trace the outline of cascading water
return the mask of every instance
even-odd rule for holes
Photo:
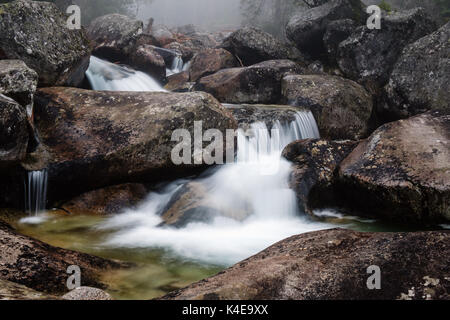
[[[288,124],[275,123],[270,133],[264,123],[256,123],[251,126],[250,135],[242,130],[238,130],[238,151],[235,163],[222,165],[208,176],[193,181],[204,185],[207,192],[202,197],[202,203],[213,203],[214,207],[209,218],[201,221],[194,221],[181,228],[161,227],[161,211],[171,202],[178,191],[192,181],[177,181],[170,184],[163,192],[150,194],[146,202],[138,210],[131,210],[111,218],[99,228],[113,231],[113,235],[105,242],[105,246],[136,248],[162,248],[187,258],[214,264],[232,264],[253,254],[280,240],[295,234],[330,227],[326,224],[309,221],[305,216],[300,215],[294,192],[288,187],[288,180],[291,170],[291,164],[280,155],[286,145],[294,140],[319,137],[317,126],[312,113],[308,112],[297,112],[295,121]],[[218,211],[225,214],[217,215]]]
[[[36,215],[45,209],[46,207],[47,189],[48,173],[46,169],[39,171],[29,171],[26,176],[24,185],[25,187],[25,211],[31,215]]]
[[[171,67],[166,69],[166,75],[169,76],[175,74],[177,74],[181,72],[186,71],[188,70],[190,66],[190,62],[184,63],[184,62],[181,55],[177,55],[173,60]]]
[[[91,56],[89,68],[86,73],[86,75],[93,89],[93,90],[106,91],[139,91],[162,92],[166,91],[158,82],[145,73],[127,68],[123,66],[116,65],[107,61]]]

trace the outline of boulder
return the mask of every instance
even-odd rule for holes
[[[435,111],[404,120],[390,123],[379,128],[366,140],[362,142],[353,151],[341,164],[339,171],[339,187],[342,205],[366,215],[393,221],[413,223],[434,222],[444,221],[450,218],[450,114]]]
[[[350,19],[335,20],[328,24],[323,40],[326,51],[328,58],[328,62],[332,65],[337,65],[337,55],[340,43],[347,39],[353,32],[356,28],[357,24],[354,20]]]
[[[321,75],[286,75],[282,81],[282,93],[283,99],[291,105],[301,106],[311,109],[316,119],[322,137],[326,139],[335,140],[345,139],[358,140],[367,136],[369,127],[369,122],[372,112],[373,104],[371,95],[360,85],[350,80],[335,76]]]
[[[167,78],[167,83],[164,88],[167,90],[174,92],[187,92],[191,91],[190,89],[194,84],[189,82],[189,73],[188,71],[185,71],[171,75]]]
[[[187,25],[180,26],[177,28],[177,32],[181,34],[188,35],[194,34],[198,31],[197,30],[195,26],[196,25],[191,24],[187,24]]]
[[[353,34],[339,45],[337,60],[340,68],[347,77],[365,85],[368,88],[375,90],[385,85],[387,81],[395,63],[401,54],[405,46],[428,34],[435,30],[435,25],[422,7],[410,10],[393,13],[383,17],[380,30],[375,29],[371,30],[364,26],[358,27]]]
[[[190,81],[196,82],[200,78],[214,73],[222,69],[237,67],[239,66],[239,62],[237,60],[232,54],[227,51],[223,49],[203,49],[195,55],[191,62],[189,73],[190,73]]]
[[[147,195],[147,191],[144,185],[140,184],[123,184],[108,187],[84,193],[65,203],[61,207],[64,211],[73,215],[101,215],[103,216],[121,213],[123,210],[136,207]]]
[[[138,37],[143,31],[143,23],[144,22],[132,19],[124,15],[118,14],[109,14],[97,18],[91,22],[87,30],[87,34],[93,46],[93,54],[101,58],[104,58],[111,61],[125,61],[135,46]]]
[[[297,61],[304,61],[304,59],[298,50],[284,44],[271,35],[255,27],[245,27],[236,31],[223,41],[221,47],[236,55],[246,67],[263,61],[272,60],[287,59]]]
[[[100,288],[105,288],[105,284],[100,281],[101,273],[110,270],[125,267],[125,265],[109,260],[69,250],[54,247],[26,236],[18,234],[15,230],[4,222],[0,221],[0,269],[0,279],[14,282],[38,291],[51,294],[62,294],[68,291],[66,285],[69,275],[67,272],[68,267],[74,265],[79,266],[82,274],[81,279],[82,285],[92,286]]]
[[[326,51],[323,42],[324,35],[327,27],[333,20],[350,19],[356,21],[359,25],[364,20],[365,16],[364,6],[360,0],[330,0],[323,4],[298,13],[291,18],[286,28],[287,37],[294,43],[301,52],[307,53],[314,59],[324,58]]]
[[[412,44],[406,47],[397,62],[391,75],[388,85],[385,87],[386,97],[383,107],[378,110],[381,116],[386,120],[395,120],[412,116],[430,110],[449,109],[450,93],[449,87],[450,79],[450,21],[437,31],[428,36],[424,37]]]
[[[30,115],[33,108],[33,102],[34,92],[36,91],[38,80],[38,76],[36,72],[28,67],[22,60],[0,60],[0,94],[2,94],[12,98],[26,108]]]
[[[0,59],[18,59],[24,61],[28,67],[34,70],[39,74],[39,87],[58,85],[77,86],[83,81],[85,72],[88,68],[91,50],[87,39],[83,30],[71,30],[67,28],[67,17],[61,13],[55,5],[49,2],[27,1],[16,1],[0,5]]]
[[[172,51],[173,51],[181,53],[184,62],[191,60],[194,55],[198,50],[192,48],[184,44],[177,42],[173,42],[163,47]]]
[[[142,71],[148,74],[158,81],[160,82],[164,82],[166,78],[166,65],[164,60],[160,54],[155,51],[151,45],[143,45],[138,47],[130,54],[129,63],[131,66],[140,71]]]
[[[161,47],[161,45],[156,39],[153,35],[146,33],[140,33],[136,38],[135,47],[137,47],[145,45],[152,45],[157,47]]]
[[[36,124],[41,134],[43,143],[47,146],[50,154],[49,173],[49,197],[72,197],[87,191],[111,185],[132,182],[156,182],[194,173],[205,168],[205,165],[191,164],[175,165],[171,158],[172,149],[180,143],[172,140],[173,131],[177,129],[187,129],[193,138],[194,121],[203,121],[203,130],[214,128],[222,131],[225,139],[225,129],[236,129],[236,124],[231,115],[210,95],[198,92],[178,94],[158,92],[103,92],[69,88],[47,88],[36,91]]]
[[[289,180],[290,187],[295,191],[298,201],[299,206],[305,213],[312,214],[314,209],[324,208],[337,203],[337,200],[333,198],[336,193],[333,189],[335,182],[335,176],[339,165],[358,144],[354,141],[332,141],[307,139],[293,142],[284,149],[283,154],[285,158],[293,163],[292,171]]]
[[[0,300],[4,301],[5,300],[28,300],[26,301],[35,300],[58,300],[57,296],[54,296],[31,289],[19,284],[13,282],[2,280],[0,278]]]
[[[445,300],[450,299],[449,293],[450,287],[448,266],[450,262],[450,232],[446,231],[405,233],[364,233],[341,229],[333,229],[297,235],[282,241],[214,276],[168,294],[161,298],[167,300],[356,300],[383,300],[406,299],[423,300],[427,299]],[[372,265],[381,269],[381,290],[370,290],[367,285],[373,283],[370,278],[374,271],[367,272]]]
[[[17,164],[25,158],[28,144],[29,134],[27,115],[25,109],[16,102],[10,98],[0,94],[0,170],[13,165]]]
[[[63,301],[64,300],[68,300],[87,301],[104,301],[113,300],[113,298],[106,292],[100,289],[89,287],[79,287],[62,296]]]
[[[158,27],[153,27],[151,31],[152,36],[163,46],[164,46],[176,41],[175,37],[171,31],[166,27],[162,26],[156,26]]]
[[[201,78],[196,84],[195,89],[199,91],[205,91],[212,94],[221,102],[236,104],[245,103],[261,103],[265,104],[276,103],[281,99],[281,79],[285,74],[292,73],[301,73],[301,67],[295,63],[289,60],[271,60],[248,67],[223,69],[212,75]]]

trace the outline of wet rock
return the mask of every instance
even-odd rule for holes
[[[0,280],[0,300],[55,300],[59,299],[55,296],[36,291],[27,287],[10,281]]]
[[[359,25],[364,20],[365,14],[361,1],[357,0],[330,0],[322,5],[303,11],[292,17],[287,26],[286,30],[287,36],[301,51],[309,54],[314,59],[323,58],[326,52],[323,42],[324,35],[327,27],[333,20],[350,19],[356,21]]]
[[[28,67],[34,70],[39,74],[39,87],[58,85],[78,86],[83,81],[85,72],[88,68],[91,48],[83,30],[69,30],[66,23],[67,17],[61,13],[55,5],[49,2],[27,1],[15,1],[0,5],[0,57],[7,59],[18,59],[24,61]]]
[[[162,299],[173,300],[327,300],[391,300],[403,298],[414,287],[414,294],[411,298],[416,300],[435,299],[449,299],[450,282],[448,266],[450,262],[450,235],[449,231],[408,233],[364,233],[340,229],[334,229],[301,234],[284,240],[216,275],[164,296]],[[381,270],[381,290],[369,290],[367,283],[370,276],[367,271],[370,266],[378,266]]]
[[[190,223],[197,222],[208,222],[219,216],[241,221],[250,215],[250,211],[243,210],[241,211],[233,207],[229,207],[220,201],[220,197],[210,192],[210,185],[200,182],[191,182],[182,186],[173,196],[161,213],[162,222],[161,226],[169,226],[179,228],[184,227]],[[236,198],[235,201],[246,201],[241,198]]]
[[[87,30],[87,34],[93,46],[93,54],[101,58],[104,58],[111,61],[125,61],[135,46],[138,37],[143,31],[143,25],[142,21],[135,20],[120,14],[109,14],[97,18],[91,22]]]
[[[173,51],[181,53],[184,62],[191,60],[194,55],[198,50],[192,48],[184,44],[182,44],[178,42],[173,42],[163,47],[172,51]]]
[[[365,141],[361,142],[358,146],[341,164],[339,172],[340,180],[339,188],[342,201],[347,208],[353,209],[373,217],[410,223],[437,222],[450,218],[450,150],[449,146],[450,136],[450,113],[441,113],[436,111],[404,120],[390,123],[379,128]]]
[[[164,82],[166,78],[166,65],[164,60],[161,55],[154,50],[153,46],[147,45],[143,45],[138,47],[130,54],[129,63],[130,65],[140,71],[142,71],[148,74],[158,81],[160,82]]]
[[[27,149],[29,136],[27,115],[25,109],[16,102],[10,98],[0,94],[0,172],[3,169],[8,168],[17,164],[25,158]]]
[[[189,73],[188,71],[184,71],[179,73],[171,75],[167,78],[167,83],[164,88],[167,90],[175,92],[190,92],[189,88],[194,85],[193,84],[189,82]]]
[[[113,298],[106,292],[102,290],[96,288],[88,287],[80,287],[71,291],[63,296],[62,297],[63,300],[67,300],[88,301],[98,301],[113,300]]]
[[[195,89],[199,91],[205,91],[212,94],[221,102],[238,104],[243,103],[269,104],[278,102],[281,97],[281,79],[285,74],[296,73],[300,73],[302,69],[299,65],[289,60],[271,60],[258,64],[243,68],[235,68],[223,69],[212,75],[201,78],[197,83]]]
[[[387,81],[395,63],[401,54],[404,47],[422,37],[434,31],[435,25],[422,7],[407,11],[397,12],[384,16],[381,22],[382,26],[380,30],[371,30],[364,26],[357,28],[351,36],[339,45],[337,60],[340,68],[347,77],[365,85],[367,88],[375,90],[385,85]]]
[[[360,85],[350,80],[335,76],[313,75],[286,75],[282,81],[282,95],[285,101],[292,105],[300,106],[308,108],[313,112],[320,130],[321,136],[326,139],[335,140],[345,139],[358,140],[367,136],[369,126],[369,122],[372,112],[373,104],[371,95]]]
[[[194,121],[203,121],[203,130],[214,128],[222,131],[225,139],[225,129],[234,129],[236,125],[235,120],[212,96],[201,92],[180,94],[149,92],[101,92],[67,88],[48,88],[39,90],[36,95],[36,124],[42,136],[42,141],[48,148],[51,157],[49,165],[49,196],[58,198],[71,197],[81,193],[111,185],[132,182],[154,182],[194,173],[205,168],[205,164],[197,165],[191,157],[191,164],[175,165],[171,158],[172,149],[180,143],[172,140],[173,131],[177,129],[187,129],[193,138]]]
[[[242,62],[245,66],[249,66],[261,62],[269,60],[274,60],[287,59],[297,61],[303,61],[305,60],[299,51],[281,42],[269,34],[255,27],[245,27],[236,31],[223,41],[221,47],[236,55]]]
[[[87,192],[63,204],[60,208],[68,213],[78,215],[109,215],[121,213],[124,210],[130,208],[134,208],[144,199],[148,192],[143,184],[123,184]]]
[[[289,182],[290,186],[295,192],[298,200],[299,206],[305,213],[312,214],[312,210],[326,207],[338,203],[334,198],[335,192],[333,188],[335,181],[335,177],[339,165],[358,144],[354,141],[333,141],[317,140],[307,139],[293,142],[284,149],[283,154],[285,158],[293,163],[292,171]]]
[[[296,115],[299,111],[303,111],[305,109],[283,105],[272,105],[250,104],[225,104],[224,106],[231,111],[239,126],[239,128],[246,130],[250,128],[250,125],[256,122],[264,122],[270,130],[274,125],[278,121],[282,124],[287,124],[296,120]]]
[[[449,109],[450,93],[449,87],[450,79],[450,23],[448,23],[437,31],[407,46],[398,60],[391,75],[389,82],[385,89],[386,93],[386,100],[383,106],[379,111],[381,117],[387,121],[412,116],[430,110]]]
[[[324,36],[323,40],[324,44],[327,54],[328,58],[328,62],[333,65],[337,65],[337,55],[340,43],[347,39],[357,27],[357,23],[353,20],[349,19],[344,19],[331,22],[327,27]]]
[[[145,45],[152,45],[157,47],[161,47],[161,44],[157,41],[155,37],[154,37],[150,34],[146,33],[142,33],[138,35],[136,39],[135,47],[137,47]]]
[[[190,81],[196,82],[200,78],[214,73],[222,69],[237,67],[239,66],[239,62],[237,60],[232,54],[227,51],[223,49],[204,49],[195,55],[191,62],[190,71],[189,69],[190,77]]]
[[[109,260],[69,250],[54,247],[37,240],[18,234],[15,230],[5,223],[0,220],[0,279],[17,283],[38,291],[51,294],[62,294],[68,291],[66,285],[68,279],[67,268],[73,265],[79,266],[82,272],[81,281],[82,285],[105,288],[105,284],[102,283],[100,279],[101,272],[125,266],[122,264]]]
[[[37,87],[38,77],[37,73],[33,70],[27,67],[23,61],[19,60],[0,60],[0,94],[10,97],[21,104],[22,106],[26,107],[29,113],[31,113],[33,106],[33,97]]]
[[[162,26],[157,26],[152,29],[151,33],[156,40],[163,46],[164,46],[176,41],[174,34],[166,27]]]

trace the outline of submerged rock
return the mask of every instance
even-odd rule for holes
[[[61,294],[67,292],[66,286],[69,275],[67,272],[68,267],[74,265],[79,266],[82,272],[81,279],[82,285],[105,288],[105,284],[102,283],[100,279],[101,272],[112,269],[123,267],[120,263],[86,254],[76,252],[51,246],[42,242],[23,235],[18,234],[15,230],[5,223],[0,221],[0,269],[0,279],[15,282],[35,290],[52,294]]]
[[[238,104],[243,103],[257,103],[264,104],[277,103],[281,97],[281,79],[285,74],[296,73],[300,73],[302,69],[299,65],[289,60],[271,60],[243,68],[235,68],[223,69],[212,75],[201,78],[197,83],[195,89],[199,91],[204,91],[212,94],[221,102]]]
[[[392,13],[382,18],[380,31],[376,29],[371,30],[366,26],[362,26],[356,29],[351,36],[340,44],[338,50],[338,62],[339,66],[346,76],[358,82],[363,84],[368,88],[375,90],[385,85],[387,81],[395,63],[401,54],[405,46],[430,33],[435,30],[435,25],[423,8],[418,8],[410,10]]]
[[[291,187],[295,192],[297,196],[299,206],[306,213],[312,214],[312,210],[326,207],[336,203],[336,199],[333,198],[335,194],[333,189],[338,166],[358,144],[354,141],[335,141],[315,140],[309,139],[294,142],[286,147],[283,152],[283,157],[292,162],[293,166],[289,183]]]
[[[36,72],[28,67],[22,60],[0,60],[0,93],[12,98],[23,106],[27,108],[28,111],[32,111],[34,94],[36,90],[38,81],[38,76]]]
[[[191,156],[191,164],[175,165],[171,158],[172,149],[180,142],[171,140],[175,129],[187,129],[193,139],[194,121],[202,121],[203,131],[213,128],[220,130],[225,138],[225,129],[236,129],[235,119],[210,95],[201,92],[180,94],[149,92],[100,92],[69,88],[47,88],[39,90],[36,95],[36,124],[42,136],[42,141],[46,145],[51,156],[49,167],[49,196],[64,198],[64,195],[71,197],[84,192],[110,185],[131,182],[156,182],[193,173],[206,167],[194,163]],[[227,146],[224,142],[224,157]]]
[[[124,15],[118,14],[109,14],[97,18],[91,22],[87,30],[87,34],[93,45],[93,54],[99,57],[112,61],[125,61],[135,46],[138,37],[143,31],[143,23],[144,22],[132,19]]]
[[[136,207],[137,204],[144,199],[148,192],[143,184],[124,184],[104,188],[84,193],[65,203],[60,208],[71,214],[86,215],[108,215],[121,213],[123,210]]]
[[[354,140],[358,140],[367,136],[369,126],[369,122],[372,112],[373,104],[371,95],[360,85],[350,80],[335,76],[321,75],[286,75],[282,81],[282,95],[285,101],[292,105],[301,106],[311,109],[316,119],[322,137],[332,140],[347,139]]]
[[[164,82],[166,78],[166,66],[165,62],[163,58],[159,53],[154,50],[153,46],[147,45],[142,45],[133,50],[130,56],[129,61],[130,65],[140,71],[142,71],[148,74],[158,81],[160,82]]]
[[[96,288],[88,287],[80,287],[71,291],[63,296],[62,297],[63,300],[70,300],[85,301],[83,300],[92,301],[98,301],[113,300],[111,296],[106,292],[102,290]]]
[[[221,47],[236,55],[242,62],[245,66],[249,66],[261,62],[269,60],[276,60],[285,59],[297,61],[304,61],[304,58],[298,50],[283,43],[271,35],[255,27],[245,27],[236,31],[223,41]]]
[[[342,204],[348,208],[357,210],[362,213],[379,218],[404,222],[439,222],[450,218],[450,113],[433,112],[387,124],[376,130],[367,140],[360,143],[354,150],[341,164],[339,172],[340,179],[338,188]]]
[[[29,135],[27,115],[25,110],[26,109],[10,98],[0,94],[0,171],[6,167],[9,167],[17,164],[21,161],[25,159],[28,143]]]
[[[214,276],[168,294],[160,299],[167,300],[355,300],[386,300],[403,299],[412,290],[411,299],[449,299],[450,283],[449,279],[450,249],[450,232],[386,233],[363,233],[340,229],[334,229],[297,235],[282,241]],[[372,284],[369,278],[374,272],[368,273],[369,266],[378,266],[381,271],[381,290],[368,290],[368,283]]]
[[[0,300],[57,300],[58,297],[34,290],[22,285],[13,282],[2,280],[0,278]]]
[[[360,0],[331,0],[319,6],[303,11],[292,17],[287,26],[286,30],[287,36],[302,52],[306,52],[314,59],[322,58],[326,51],[323,42],[324,35],[330,22],[343,19],[351,19],[355,21],[359,24],[365,18],[364,6]]]
[[[239,62],[237,60],[232,54],[227,51],[223,49],[204,49],[197,53],[191,61],[191,65],[189,71],[190,77],[190,81],[195,82],[200,78],[214,73],[222,69],[237,67],[239,66]]]
[[[385,120],[396,120],[400,118],[404,118],[424,112],[428,110],[450,109],[450,92],[449,88],[450,78],[450,21],[437,31],[407,46],[398,60],[391,75],[389,82],[385,89],[387,98],[383,108],[379,112]]]
[[[53,3],[36,1],[16,1],[0,5],[0,59],[18,59],[24,61],[26,65],[39,74],[39,87],[58,85],[78,86],[83,81],[85,72],[88,67],[91,50],[87,39],[83,30],[71,30],[67,28],[67,18]]]

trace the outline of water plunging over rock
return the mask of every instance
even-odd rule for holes
[[[27,172],[27,176],[25,182],[25,210],[30,214],[36,215],[40,212],[46,209],[47,188],[48,174],[46,169],[38,171],[31,171]]]
[[[107,91],[144,91],[161,92],[165,91],[159,83],[148,75],[142,72],[133,70],[128,68],[111,63],[93,56],[92,56],[89,68],[86,73],[86,75],[94,90]]]

